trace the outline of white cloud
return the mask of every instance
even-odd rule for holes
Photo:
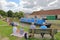
[[[7,1],[5,0],[0,0],[1,1]]]
[[[42,9],[49,9],[60,8],[60,1],[59,3],[60,0],[20,0],[19,4],[18,4],[14,2],[9,1],[11,2],[7,2],[7,0],[0,0],[0,9],[2,9],[6,11],[10,10],[17,11],[24,11],[25,13],[29,12],[30,13],[34,11],[38,11]]]
[[[50,0],[46,0],[48,1]]]
[[[4,9],[6,5],[7,4],[5,0],[0,0],[0,9]]]
[[[58,0],[56,0],[48,4],[48,6],[52,6],[57,3],[58,3]]]
[[[41,10],[43,7],[40,6],[40,5],[37,5],[37,0],[22,0],[22,1],[20,1],[20,6],[22,11],[24,11],[24,12],[29,12],[29,13],[35,11]],[[29,12],[29,11],[31,11]],[[19,8],[20,9],[20,8]]]
[[[7,11],[9,10],[13,10],[14,12],[14,9],[18,7],[18,4],[17,4],[13,2],[7,2],[7,0],[0,0],[0,9]]]
[[[13,2],[10,2],[6,5],[9,7],[17,7],[18,5],[17,4]]]
[[[17,7],[18,9],[18,4],[17,4],[13,2],[9,2],[6,6],[8,10],[13,10],[14,11]]]

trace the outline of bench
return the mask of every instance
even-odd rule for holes
[[[57,32],[57,29],[54,29],[49,28],[45,29],[29,29],[29,33],[32,33],[34,37],[34,34],[42,34],[40,33],[50,34],[53,40],[54,40],[54,34],[58,33]]]

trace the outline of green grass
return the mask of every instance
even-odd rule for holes
[[[12,26],[10,26],[5,22],[1,20],[0,21],[0,25],[7,25],[5,26],[0,26],[0,36],[2,36],[2,38],[7,37],[11,40],[15,40],[19,39],[20,40],[24,40],[24,38],[19,38],[14,36],[10,36],[10,35],[12,32]],[[60,40],[60,33],[57,33],[55,36],[56,40]],[[39,38],[40,39],[36,38],[31,38],[30,40],[43,40],[41,39]],[[24,25],[24,30],[27,31],[28,31],[29,27],[27,26],[26,28]],[[43,39],[44,40],[49,40],[45,38],[46,39]],[[19,27],[20,29],[20,26]]]
[[[9,35],[12,33],[12,27],[7,25],[8,26],[0,26],[0,35],[3,37],[9,37],[10,40],[15,40],[17,38]],[[4,24],[8,24],[7,23],[0,20],[0,25],[2,24],[6,25]]]
[[[60,24],[60,20],[45,20],[48,22],[56,24]]]
[[[7,23],[1,20],[0,21],[0,25],[7,25]]]
[[[15,40],[19,39],[19,38],[14,36],[10,36],[10,35],[12,32],[12,26],[10,26],[5,22],[1,20],[0,21],[0,25],[8,25],[6,26],[0,26],[0,35],[3,37],[7,37],[11,40]],[[24,30],[27,31],[28,31],[28,28],[30,27],[24,27]],[[24,40],[24,38],[20,38],[22,40]],[[20,29],[20,25],[18,28]]]
[[[55,35],[56,40],[60,40],[60,32]]]

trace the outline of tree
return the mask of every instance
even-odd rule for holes
[[[14,14],[10,9],[7,13],[8,18],[9,17],[13,17],[13,13]]]
[[[20,11],[19,11],[18,16],[18,18],[24,17],[24,12]]]
[[[16,12],[12,15],[15,17],[19,16],[18,15],[18,12]]]
[[[24,12],[20,11],[19,12],[15,12],[13,15],[13,17],[18,17],[19,18],[24,17]]]
[[[7,16],[7,13],[5,11],[1,10],[0,11],[0,15],[5,16]]]

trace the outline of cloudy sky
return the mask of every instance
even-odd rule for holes
[[[60,0],[0,0],[0,9],[1,9],[6,11],[11,10],[15,12],[18,11],[24,11],[26,13],[30,13],[34,11],[38,11],[43,9],[46,10],[52,9],[56,9],[60,8]]]

